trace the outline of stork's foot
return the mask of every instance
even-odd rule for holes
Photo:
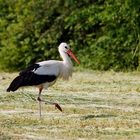
[[[59,104],[55,103],[54,102],[55,108],[56,108],[62,112],[62,109]]]
[[[62,112],[62,109],[59,104],[48,101],[43,100],[39,97],[36,99],[40,102],[45,102],[45,104],[50,104],[55,105],[55,109],[56,108]]]

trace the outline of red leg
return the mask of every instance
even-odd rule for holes
[[[41,85],[39,88],[39,94],[37,99],[39,102],[39,113],[41,118],[41,102],[44,102],[50,104],[55,105],[55,109],[56,108],[62,112],[62,109],[59,104],[52,102],[44,100],[41,99],[41,93],[43,89],[43,87]]]
[[[39,112],[41,118],[41,98],[40,98],[42,90],[43,90],[43,87],[39,87],[39,92],[37,100],[39,101]]]

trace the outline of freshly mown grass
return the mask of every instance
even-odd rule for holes
[[[131,73],[101,72],[90,71],[86,72],[75,72],[72,78],[67,82],[60,80],[52,87],[42,93],[42,98],[45,99],[58,102],[63,109],[63,114],[54,108],[54,106],[48,105],[43,103],[42,119],[39,118],[38,103],[35,99],[36,99],[38,91],[33,87],[24,88],[17,91],[13,93],[7,93],[6,89],[11,81],[17,74],[17,73],[10,74],[6,73],[1,73],[0,80],[1,84],[0,85],[0,140],[20,140],[25,139],[32,140],[65,139],[63,140],[88,139],[102,139],[106,140],[110,139],[115,140],[136,140],[140,139],[140,73],[136,72]]]

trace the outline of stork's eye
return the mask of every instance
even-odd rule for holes
[[[66,45],[65,47],[67,49],[68,49]]]

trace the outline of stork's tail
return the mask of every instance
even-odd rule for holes
[[[22,76],[17,76],[11,83],[7,89],[7,92],[14,91],[15,91],[20,87],[23,85],[21,84],[23,79]]]

